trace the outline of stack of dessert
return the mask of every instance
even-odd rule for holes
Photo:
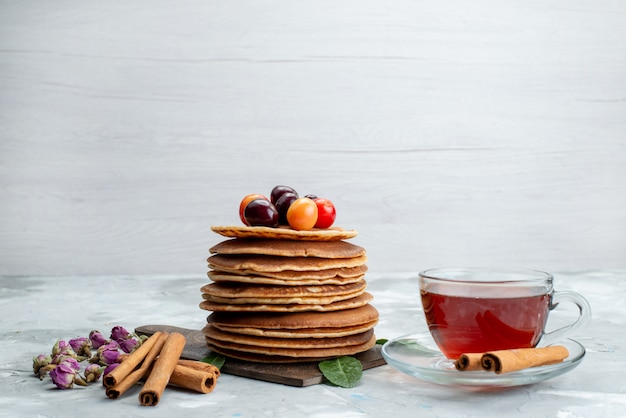
[[[334,228],[321,231],[299,231],[283,228],[243,227],[212,227],[214,231],[228,238],[211,248],[208,260],[210,283],[201,288],[203,300],[200,305],[203,310],[212,311],[203,330],[209,348],[214,352],[237,359],[261,362],[299,362],[320,360],[363,352],[375,345],[374,327],[378,321],[379,313],[370,303],[374,298],[366,290],[365,274],[367,270],[365,249],[345,240],[356,236],[356,231]]]

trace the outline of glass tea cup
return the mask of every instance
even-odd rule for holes
[[[535,347],[541,341],[542,345],[548,345],[563,339],[586,326],[591,318],[591,309],[585,298],[578,293],[570,291],[554,291],[552,274],[534,270],[483,268],[442,268],[423,271],[419,275],[420,294],[427,324],[432,337],[444,355],[450,359],[457,359],[462,353],[479,353],[496,350]],[[573,323],[548,333],[545,330],[549,312],[563,302],[570,302],[578,306],[579,316]]]

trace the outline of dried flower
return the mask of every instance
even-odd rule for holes
[[[80,337],[69,340],[69,344],[77,355],[80,356],[91,357],[91,348],[92,344],[90,339],[85,337]]]
[[[89,338],[91,342],[91,347],[95,349],[97,349],[101,346],[107,343],[107,341],[105,337],[98,331],[94,330],[92,330],[89,335]]]
[[[124,340],[120,343],[120,347],[122,351],[126,353],[130,353],[134,351],[135,349],[141,345],[141,344],[140,340],[134,338],[130,338],[125,340]]]
[[[68,362],[63,362],[58,364],[54,369],[50,371],[50,376],[53,382],[58,388],[63,389],[68,389],[73,387],[75,376],[76,378],[76,371],[72,365]]]
[[[84,373],[84,378],[87,383],[98,381],[105,369],[104,367],[100,366],[97,364],[90,364],[85,368]]]
[[[116,341],[112,341],[107,344],[99,347],[97,352],[98,362],[102,365],[107,365],[111,364],[116,363],[120,354],[119,345]]]
[[[58,340],[55,344],[52,349],[52,356],[53,358],[60,355],[65,356],[72,357],[76,358],[76,353],[68,342],[64,340]]]
[[[105,376],[107,375],[115,369],[121,363],[115,363],[108,365],[104,370],[103,375]]]
[[[56,365],[59,365],[64,363],[68,365],[77,371],[80,370],[80,366],[79,361],[72,357],[60,354],[57,355],[52,358],[52,363]]]
[[[41,354],[33,358],[33,371],[35,375],[39,377],[40,380],[43,380],[46,375],[57,366],[53,363],[50,355]]]
[[[131,337],[130,333],[123,327],[121,326],[116,326],[112,328],[111,335],[111,339],[118,342],[118,343]]]
[[[100,353],[100,362],[105,364],[106,365],[112,364],[117,362],[120,354],[118,350],[116,349],[111,349],[109,350],[105,350]]]
[[[86,386],[91,383],[98,381],[102,375],[106,375],[116,368],[122,360],[123,356],[127,356],[144,342],[149,337],[132,334],[121,326],[114,326],[111,331],[111,339],[107,340],[102,333],[96,330],[90,332],[88,337],[78,337],[67,341],[58,339],[52,348],[50,355],[41,354],[33,358],[33,373],[42,380],[48,373],[53,383],[60,389],[69,389],[76,385]],[[80,363],[88,359],[90,364],[86,366],[82,374],[80,372],[81,367]],[[97,352],[92,355],[92,349]]]
[[[51,356],[49,355],[39,354],[38,356],[34,357],[33,358],[33,372],[37,375],[39,375],[39,371],[46,366],[48,366],[52,361]]]

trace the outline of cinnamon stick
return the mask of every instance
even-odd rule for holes
[[[147,375],[154,361],[160,353],[165,343],[168,338],[168,334],[163,333],[158,336],[158,340],[153,344],[151,349],[147,355],[144,358],[139,368],[136,369],[119,381],[114,386],[106,388],[106,395],[111,399],[117,399],[131,387]],[[127,359],[120,364],[124,364],[128,359]]]
[[[481,361],[483,369],[487,371],[492,371],[497,374],[506,373],[532,367],[540,366],[559,363],[569,356],[568,348],[561,346],[552,346],[543,348],[532,348],[505,350],[496,351],[485,353],[482,357]]]
[[[220,376],[220,372],[219,368],[211,364],[206,362],[193,360],[183,359],[179,359],[177,365],[188,367],[193,369],[200,370],[215,374],[217,378]]]
[[[481,362],[483,355],[482,353],[465,353],[458,358],[455,363],[455,368],[460,371],[468,371],[483,370],[482,362]]]
[[[169,383],[178,387],[202,393],[209,393],[214,389],[221,374],[219,368],[211,364],[200,361],[184,359],[179,359],[174,370],[171,375]],[[122,395],[125,392],[119,392],[120,387],[107,389],[107,396],[114,399]],[[140,380],[145,379],[150,373],[154,364],[153,362]],[[123,361],[128,357],[126,356],[121,359]],[[188,371],[193,369],[193,373]],[[114,393],[115,389],[119,393]]]
[[[176,333],[172,333],[168,337],[139,395],[140,404],[144,406],[153,406],[157,405],[164,390],[168,383],[185,346],[186,340],[182,334]]]
[[[177,365],[188,367],[193,369],[216,373],[219,377],[220,373],[219,368],[209,363],[203,361],[191,360],[182,358],[177,361]],[[118,361],[121,363],[128,358],[129,354],[122,354],[118,357]]]
[[[176,365],[168,383],[176,386],[204,394],[209,393],[215,388],[219,375],[219,371],[217,374],[211,371],[196,369],[189,367],[180,365]]]
[[[138,365],[142,363],[146,356],[163,333],[161,332],[157,332],[146,340],[117,367],[103,378],[103,385],[107,388],[113,387],[131,373]]]
[[[169,380],[169,384],[193,391],[206,394],[211,392],[215,388],[220,372],[218,368],[208,363],[193,360],[179,359]]]

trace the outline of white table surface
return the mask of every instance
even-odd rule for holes
[[[50,380],[39,381],[32,373],[32,357],[49,351],[57,339],[69,339],[88,334],[93,328],[107,333],[115,324],[131,329],[146,324],[165,324],[198,329],[203,326],[208,313],[198,308],[201,286],[208,282],[206,277],[175,276],[6,277],[0,279],[0,417],[66,417],[87,415],[133,417],[211,416],[224,417],[345,417],[382,416],[393,412],[394,416],[481,417],[613,417],[626,416],[626,345],[625,320],[626,270],[608,271],[554,272],[556,289],[578,291],[586,296],[592,306],[593,319],[590,327],[573,337],[586,347],[586,356],[579,366],[567,374],[533,385],[507,389],[486,391],[426,383],[402,373],[387,365],[366,371],[357,387],[346,389],[323,384],[301,388],[275,384],[224,374],[211,394],[203,395],[168,389],[157,407],[141,407],[133,390],[115,401],[107,399],[100,384],[63,391],[56,389]],[[382,316],[376,330],[378,338],[392,338],[426,328],[418,297],[415,274],[368,274],[368,289],[374,296],[374,304]],[[575,313],[563,307],[563,311],[553,311],[550,318],[554,327]]]

